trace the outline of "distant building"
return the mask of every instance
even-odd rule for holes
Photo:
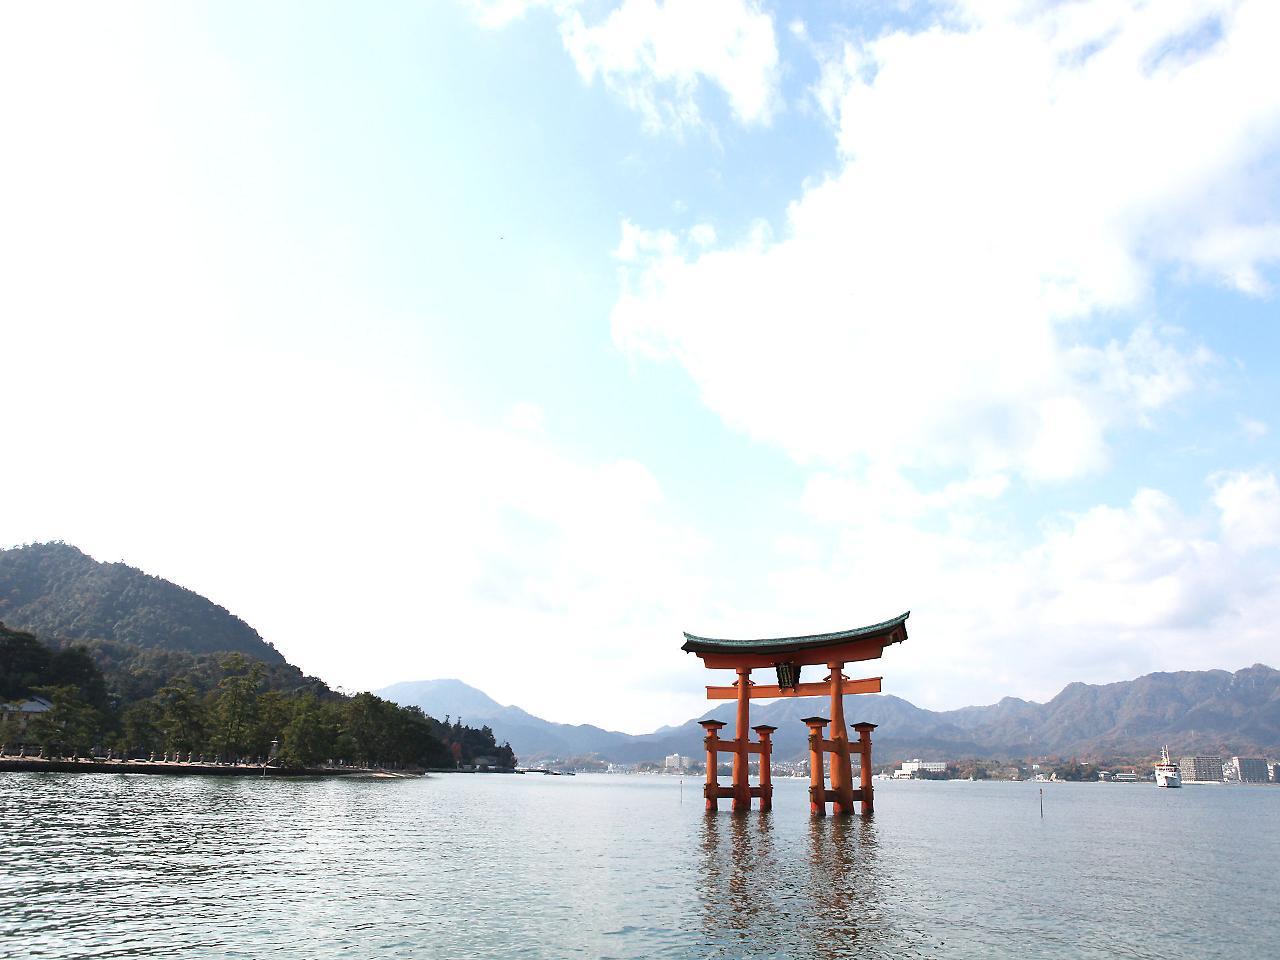
[[[23,700],[10,702],[0,702],[0,720],[5,721],[11,736],[21,737],[26,733],[28,725],[32,719],[52,709],[53,705],[48,699],[38,696],[34,696]]]
[[[665,757],[663,764],[663,773],[676,774],[687,772],[691,760],[677,753]]]
[[[915,777],[918,773],[945,773],[948,765],[944,762],[937,762],[923,761],[917,758],[903,763],[901,767],[892,774],[895,779],[906,779]]]
[[[1222,782],[1224,778],[1223,773],[1223,765],[1221,757],[1183,757],[1178,762],[1183,783],[1204,782]]]
[[[1236,781],[1248,783],[1266,783],[1269,779],[1269,773],[1267,760],[1259,758],[1252,758],[1232,757],[1231,763]]]
[[[1268,763],[1269,773],[1269,778],[1272,783],[1280,783],[1280,763]]]

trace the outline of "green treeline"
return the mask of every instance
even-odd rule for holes
[[[267,664],[239,654],[200,654],[141,647],[113,640],[49,646],[30,633],[10,630],[0,624],[0,702],[38,695],[52,703],[52,709],[23,720],[10,711],[0,723],[0,743],[43,747],[48,755],[84,755],[95,749],[110,749],[123,756],[145,757],[173,752],[229,760],[268,757],[275,741],[279,760],[289,766],[311,766],[336,761],[365,766],[441,767],[491,757],[501,766],[516,765],[509,745],[498,746],[489,727],[478,729],[438,721],[415,707],[402,707],[368,693],[344,696],[286,664]]]

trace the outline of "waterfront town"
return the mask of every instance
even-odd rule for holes
[[[1156,760],[1120,758],[1099,761],[1047,757],[1034,760],[964,760],[933,761],[916,758],[878,767],[874,775],[881,779],[1048,781],[1152,782]],[[1250,757],[1188,756],[1177,760],[1183,784],[1204,783],[1280,784],[1280,760]],[[659,762],[612,763],[593,757],[577,757],[547,762],[548,767],[615,774],[702,776],[706,765],[700,760],[672,753]],[[771,766],[773,779],[810,779],[808,758],[792,761],[775,761]],[[728,773],[731,765],[723,762],[720,773]],[[757,775],[757,765],[752,763],[752,774]]]

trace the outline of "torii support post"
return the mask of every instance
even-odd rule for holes
[[[735,732],[735,748],[732,772],[732,782],[733,790],[732,811],[736,813],[749,811],[751,806],[751,792],[749,780],[749,706],[751,691],[750,668],[737,668],[737,706]]]
[[[726,724],[715,720],[706,720],[699,723],[708,732],[703,741],[706,751],[706,778],[704,787],[705,809],[709,812],[717,811],[720,798],[732,799],[734,812],[749,812],[752,797],[761,797],[761,810],[770,809],[772,792],[769,766],[771,759],[771,745],[770,736],[777,728],[765,725],[754,728],[761,738],[758,743],[750,742],[748,730],[743,729],[743,736],[730,740],[722,740],[718,733]],[[718,780],[718,756],[727,753],[734,755],[734,781],[730,786],[721,787]],[[753,753],[761,756],[761,784],[751,788],[748,778],[748,757]]]
[[[809,717],[802,720],[809,728],[810,774],[810,808],[812,816],[825,817],[826,813],[825,801],[826,797],[822,736],[823,728],[830,722],[826,717]]]
[[[849,757],[849,741],[845,722],[843,701],[844,691],[843,661],[828,662],[831,703],[830,738],[832,742],[832,754],[830,774],[831,787],[834,794],[833,813],[837,815],[849,815],[854,813],[851,763]]]
[[[759,785],[760,811],[770,810],[772,805],[771,762],[771,734],[778,728],[770,725],[757,725],[752,728],[758,735],[760,744],[759,765]]]
[[[707,720],[700,723],[707,732],[703,742],[706,748],[706,780],[704,789],[705,809],[710,812],[718,810],[718,798],[720,794],[718,779],[718,762],[719,730],[726,726],[723,722],[712,720]]]
[[[872,774],[872,755],[871,732],[878,725],[867,722],[860,722],[853,725],[854,729],[858,734],[858,747],[860,755],[861,803],[861,811],[864,816],[872,814],[874,810]]]

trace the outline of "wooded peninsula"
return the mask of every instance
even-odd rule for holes
[[[299,670],[239,617],[197,593],[121,563],[100,563],[71,545],[54,542],[0,550],[0,743],[9,754],[79,757],[95,754],[134,759],[183,755],[216,764],[266,760],[293,769],[339,764],[376,768],[455,768],[481,760],[494,768],[513,768],[516,760],[509,745],[496,743],[491,729],[433,718],[417,707],[403,707],[369,693],[346,694]]]
[[[478,729],[434,719],[416,707],[401,707],[367,692],[349,696],[334,691],[317,678],[299,678],[288,664],[266,664],[240,653],[202,654],[146,648],[117,641],[43,641],[32,634],[0,626],[0,699],[18,704],[38,697],[39,711],[6,710],[0,722],[0,744],[43,750],[46,756],[84,756],[108,749],[116,756],[142,759],[172,753],[228,762],[273,756],[284,766],[311,767],[335,761],[370,767],[453,767],[486,756],[505,768],[516,764],[509,745],[497,745],[488,726]]]

